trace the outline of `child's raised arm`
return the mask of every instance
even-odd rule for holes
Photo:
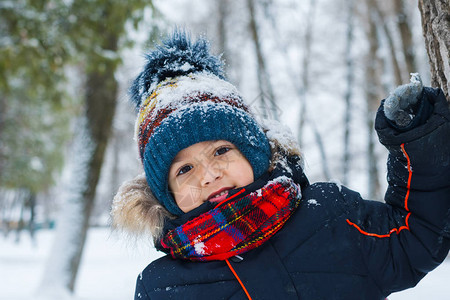
[[[387,180],[389,184],[385,197],[386,205],[375,205],[368,203],[362,203],[358,210],[360,214],[346,221],[359,232],[361,249],[368,268],[379,288],[387,294],[413,286],[429,272],[441,263],[447,255],[450,247],[450,118],[449,105],[441,89],[423,88],[419,77],[413,74],[410,84],[398,87],[381,105],[377,114],[375,126],[381,142],[389,151]]]

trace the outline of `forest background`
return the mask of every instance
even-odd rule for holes
[[[143,54],[177,26],[191,32],[193,37],[204,35],[212,42],[212,52],[222,55],[229,81],[236,85],[252,108],[266,118],[280,121],[293,132],[302,148],[310,181],[334,180],[360,192],[364,198],[382,200],[386,185],[385,174],[386,151],[378,142],[373,127],[374,116],[380,102],[398,85],[408,83],[411,72],[420,72],[425,85],[437,85],[423,20],[423,3],[404,0],[310,0],[304,1],[282,0],[232,0],[210,1],[203,0],[129,1],[109,0],[19,0],[15,1],[1,0],[0,5],[0,231],[0,264],[2,252],[12,242],[22,247],[38,247],[39,233],[51,236],[36,293],[71,296],[74,292],[89,230],[109,227],[109,213],[114,195],[121,183],[142,172],[134,139],[135,112],[127,97],[127,88],[144,63]],[[444,72],[449,75],[449,67],[444,54]]]

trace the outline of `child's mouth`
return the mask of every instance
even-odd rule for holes
[[[215,192],[208,197],[208,201],[215,203],[221,202],[227,198],[229,191],[233,188],[223,188]]]

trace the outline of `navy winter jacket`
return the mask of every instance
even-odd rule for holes
[[[388,170],[388,188],[385,198],[386,203],[364,200],[358,193],[333,183],[319,183],[308,185],[304,177],[301,204],[284,228],[263,245],[229,261],[229,266],[225,261],[193,262],[173,259],[169,256],[165,256],[151,263],[138,277],[135,299],[248,299],[353,299],[385,299],[390,293],[415,286],[425,275],[439,265],[449,253],[450,240],[450,113],[442,91],[426,88],[422,98],[421,121],[413,128],[406,131],[397,129],[385,118],[382,108],[377,112],[376,127],[380,141],[389,149]]]

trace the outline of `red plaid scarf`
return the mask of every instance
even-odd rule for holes
[[[258,247],[279,231],[298,206],[301,197],[300,186],[291,179],[285,176],[281,176],[270,181],[261,188],[242,197],[238,197],[246,192],[244,188],[219,204],[214,208],[203,214],[168,232],[161,241],[161,245],[168,250],[174,258],[178,258],[199,261],[224,260],[252,249]]]

